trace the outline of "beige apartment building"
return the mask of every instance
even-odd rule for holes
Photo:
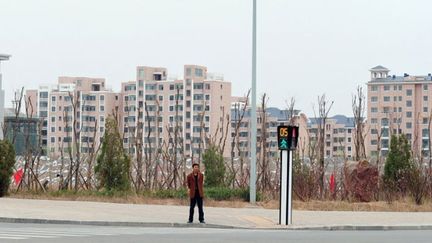
[[[137,66],[136,81],[124,82],[122,86],[123,117],[122,122],[124,141],[124,147],[134,154],[139,136],[147,143],[151,142],[151,151],[148,145],[143,151],[152,152],[159,148],[168,149],[169,153],[174,153],[174,141],[178,141],[177,148],[177,153],[183,153],[188,161],[196,161],[212,140],[218,141],[222,136],[231,134],[228,120],[230,113],[231,89],[231,83],[224,80],[222,75],[209,74],[206,67],[195,65],[184,65],[184,78],[169,78],[167,68],[157,67]],[[224,156],[229,156],[229,149],[224,149]]]
[[[370,80],[367,84],[368,88],[367,93],[368,100],[367,107],[368,126],[370,131],[367,141],[366,149],[369,156],[377,158],[378,153],[385,157],[388,152],[390,144],[390,139],[392,134],[405,134],[410,142],[412,147],[414,156],[429,155],[429,118],[432,106],[431,93],[432,95],[432,78],[431,74],[425,75],[410,75],[406,73],[402,76],[392,75],[389,74],[390,70],[382,66],[377,66],[369,70],[371,75]]]
[[[58,84],[47,86],[40,86],[38,90],[27,90],[26,95],[31,100],[33,107],[33,111],[32,115],[41,118],[43,123],[41,132],[42,144],[45,154],[53,158],[58,158],[63,153],[64,156],[69,156],[68,152],[70,147],[75,152],[74,144],[77,138],[81,154],[88,154],[97,150],[104,132],[105,126],[105,119],[116,111],[121,104],[120,94],[114,92],[106,87],[105,79],[100,78],[78,77],[59,77]],[[72,129],[75,123],[76,130]]]
[[[351,158],[355,156],[355,152],[354,139],[355,134],[354,117],[347,117],[343,115],[337,115],[327,119],[324,130],[325,134],[324,141],[325,145],[324,150],[324,154],[325,158],[342,158],[347,159]],[[319,129],[318,118],[309,119],[310,121],[308,128],[308,132],[310,136],[311,143],[316,143],[318,139],[318,133]]]
[[[291,116],[290,111],[273,107],[268,107],[265,111],[265,114],[261,108],[257,109],[257,150],[258,160],[265,152],[267,158],[271,158],[275,160],[279,160],[279,153],[277,141],[277,127],[280,125],[289,125],[290,117],[294,118],[291,124],[299,126],[299,137],[297,150],[300,156],[307,156],[307,151],[305,145],[308,144],[308,135],[307,131],[308,121],[306,115],[297,110],[295,110],[293,115]],[[245,103],[245,99],[242,97],[232,97],[231,116],[231,134],[229,147],[234,146],[234,150],[232,156],[236,162],[241,157],[246,158],[250,157],[250,139],[251,124],[250,122],[251,108],[247,106],[243,117],[241,120],[242,113]],[[264,133],[266,138],[265,151],[262,150],[262,140]],[[235,134],[237,125],[239,125],[238,134]]]

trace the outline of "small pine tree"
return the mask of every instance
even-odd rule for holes
[[[390,149],[386,161],[384,169],[384,181],[387,185],[392,186],[396,186],[401,190],[401,181],[404,181],[404,176],[408,175],[412,167],[410,148],[408,140],[404,134],[398,136],[396,135],[392,135],[390,143]]]
[[[224,160],[222,155],[217,149],[215,146],[211,146],[204,152],[203,157],[203,163],[205,166],[205,185],[211,187],[217,187],[224,186],[225,169]]]
[[[117,127],[117,121],[112,117],[107,117],[105,125],[105,134],[104,134],[101,152],[97,159],[97,164],[95,168],[95,172],[99,180],[101,186],[108,190],[126,191],[130,189],[129,171],[131,162],[128,156],[124,151],[120,134]]]
[[[5,196],[9,188],[11,181],[11,177],[13,173],[13,169],[15,161],[15,152],[14,148],[10,142],[5,140],[0,140],[0,197],[1,197]]]

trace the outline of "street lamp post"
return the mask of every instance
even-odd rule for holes
[[[251,154],[250,167],[250,203],[255,205],[256,201],[256,150],[257,140],[256,136],[257,130],[257,126],[256,103],[256,14],[257,0],[253,0],[253,20],[252,43],[252,95],[251,104],[252,102],[251,109],[251,131],[250,133],[251,137],[250,150]]]

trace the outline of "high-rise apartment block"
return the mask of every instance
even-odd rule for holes
[[[124,148],[128,150],[131,154],[135,154],[137,146],[145,146],[136,142],[140,139],[147,145],[144,152],[167,148],[172,150],[174,141],[178,141],[177,150],[190,160],[197,158],[212,141],[219,141],[221,137],[230,135],[230,127],[229,122],[231,94],[231,83],[223,80],[223,76],[208,73],[206,67],[194,65],[184,65],[184,78],[169,78],[167,68],[137,66],[136,80],[122,83],[122,89],[119,94],[106,87],[105,79],[82,77],[59,77],[58,84],[50,86],[40,86],[38,90],[27,90],[27,96],[32,101],[33,109],[32,115],[42,119],[42,129],[41,133],[42,145],[46,154],[55,157],[68,154],[69,149],[75,150],[75,141],[79,143],[80,152],[84,154],[95,152],[99,145],[104,132],[105,119],[111,114],[119,120],[119,127],[123,140]],[[229,150],[227,145],[223,155],[229,156]]]
[[[354,157],[355,153],[354,138],[355,140],[355,125],[353,117],[348,117],[341,115],[337,115],[332,117],[327,118],[324,127],[322,128],[324,133],[324,154],[325,158],[333,158],[337,157],[342,158],[350,158]],[[319,130],[319,118],[311,118],[308,128],[308,132],[310,137],[311,147],[318,142]]]
[[[367,107],[368,126],[370,130],[366,146],[367,154],[373,157],[377,157],[378,153],[383,156],[387,155],[389,148],[391,135],[404,133],[410,142],[415,156],[429,154],[429,119],[432,109],[432,75],[410,75],[406,73],[402,76],[392,75],[389,74],[390,70],[382,66],[376,66],[370,70],[370,80],[367,84],[368,88],[367,92],[368,96]]]
[[[184,65],[184,75],[182,79],[168,77],[167,68],[137,66],[136,81],[122,83],[123,111],[122,125],[125,137],[124,142],[125,148],[131,149],[133,154],[137,136],[143,137],[145,142],[150,143],[152,152],[156,149],[164,147],[171,149],[177,147],[178,152],[182,151],[186,157],[192,160],[198,158],[206,146],[209,146],[209,142],[215,139],[219,139],[226,134],[229,136],[230,127],[227,121],[230,111],[231,83],[224,81],[222,76],[209,74],[206,67],[194,65]],[[171,146],[175,141],[181,141],[175,146]],[[229,155],[229,150],[225,149],[224,155]],[[150,150],[150,146],[146,149]]]
[[[268,158],[278,159],[277,126],[282,125],[294,125],[299,126],[299,130],[300,136],[298,142],[298,151],[302,157],[305,152],[303,144],[308,144],[307,128],[308,124],[308,120],[305,114],[301,113],[297,110],[291,111],[274,107],[267,107],[264,112],[262,108],[257,108],[257,154],[261,159],[264,155]],[[250,141],[251,121],[250,123],[251,110],[250,106],[246,106],[245,98],[241,97],[233,97],[231,111],[231,134],[229,147],[233,146],[232,157],[236,160],[242,157],[247,159],[250,155]]]
[[[76,151],[75,145],[77,141],[81,153],[91,153],[97,149],[104,131],[104,121],[110,115],[120,106],[120,101],[119,94],[112,91],[106,88],[105,80],[100,78],[76,77],[59,77],[58,84],[50,86],[42,86],[37,90],[27,90],[27,97],[31,100],[33,109],[32,116],[39,117],[42,121],[41,139],[45,154],[53,157],[57,157],[61,155],[68,156],[69,150]]]

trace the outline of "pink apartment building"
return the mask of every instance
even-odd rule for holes
[[[390,139],[392,134],[405,134],[411,144],[414,156],[429,155],[429,117],[431,112],[432,104],[431,93],[432,95],[432,78],[431,74],[425,75],[410,75],[405,73],[403,76],[389,75],[390,70],[382,66],[377,66],[369,70],[372,77],[367,84],[368,88],[367,93],[368,100],[367,107],[368,127],[369,131],[366,145],[367,155],[377,159],[378,152],[383,158],[387,155],[390,144]]]
[[[136,137],[141,136],[145,142],[151,142],[151,153],[160,148],[169,149],[170,153],[175,153],[173,144],[177,136],[177,153],[184,153],[185,157],[191,162],[198,159],[211,140],[218,140],[224,135],[230,136],[230,127],[227,118],[230,118],[231,83],[223,80],[222,76],[208,73],[206,67],[195,65],[184,65],[184,78],[168,78],[168,72],[166,68],[141,66],[137,67],[136,80],[122,83],[122,105],[123,118],[121,122],[123,129],[124,147],[132,153],[136,153]],[[229,156],[229,146],[225,147],[224,156]],[[150,145],[146,148],[150,153]]]
[[[120,95],[112,91],[106,87],[105,79],[100,78],[78,77],[59,77],[58,84],[49,86],[40,86],[38,90],[27,90],[27,97],[29,97],[33,105],[33,116],[37,116],[43,119],[43,124],[41,133],[42,141],[42,145],[46,154],[54,159],[59,157],[63,153],[67,158],[69,149],[75,152],[74,141],[78,139],[79,148],[82,154],[88,154],[97,150],[104,132],[106,118],[117,110],[121,103]],[[72,129],[75,123],[76,130]]]

